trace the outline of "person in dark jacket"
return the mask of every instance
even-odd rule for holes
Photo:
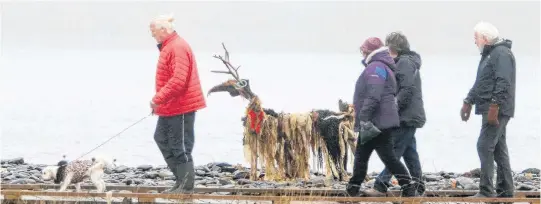
[[[378,136],[370,140],[363,144],[359,136],[356,147],[353,171],[353,175],[350,179],[346,191],[351,196],[357,196],[360,190],[360,186],[365,178],[367,171],[369,158],[374,150],[391,173],[397,177],[399,183],[402,187],[402,196],[415,196],[414,190],[415,186],[411,183],[411,178],[406,168],[394,154],[391,134],[394,128],[399,127],[399,121],[397,105],[395,98],[397,87],[394,74],[391,69],[395,64],[387,49],[379,38],[371,37],[366,40],[360,48],[364,58],[363,63],[366,67],[357,80],[354,93],[355,125],[354,125],[357,132],[361,125],[371,121],[381,132]]]
[[[506,127],[511,117],[514,117],[515,103],[515,87],[516,67],[514,55],[511,50],[512,42],[511,40],[500,38],[497,28],[491,24],[486,22],[480,22],[474,27],[475,42],[481,53],[481,59],[478,67],[476,79],[466,98],[464,99],[461,111],[461,117],[463,121],[467,121],[470,116],[472,105],[475,105],[475,114],[482,116],[482,124],[479,138],[477,144],[477,149],[481,164],[481,173],[479,191],[474,197],[513,197],[514,193],[514,186],[507,144],[506,143]],[[497,164],[497,187],[495,193],[493,184],[494,162]]]
[[[398,158],[403,157],[407,167],[411,175],[413,180],[422,184],[421,176],[422,172],[419,156],[416,147],[416,142],[415,133],[417,128],[421,128],[425,125],[426,119],[422,96],[421,77],[419,73],[421,62],[420,54],[410,50],[410,46],[406,36],[399,32],[392,32],[386,38],[385,43],[396,64],[396,69],[392,69],[396,77],[398,88],[397,100],[399,113],[400,127],[392,133],[395,154]],[[386,167],[376,179],[374,184],[374,188],[362,192],[371,197],[385,196],[392,176]],[[423,185],[419,185],[418,192],[421,196],[425,189]]]

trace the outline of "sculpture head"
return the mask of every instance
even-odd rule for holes
[[[225,56],[223,57],[220,55],[214,55],[213,57],[218,59],[222,61],[222,62],[226,67],[228,71],[210,71],[216,73],[227,74],[231,75],[234,79],[228,80],[220,84],[215,86],[208,91],[207,95],[208,97],[211,93],[218,92],[229,92],[230,96],[235,97],[240,95],[246,99],[251,100],[255,95],[251,90],[249,80],[247,79],[242,79],[239,77],[238,70],[241,66],[235,67],[230,63],[229,58],[229,53],[224,44],[222,43],[223,48],[225,51]]]
[[[251,91],[250,87],[249,80],[246,79],[242,79],[239,81],[232,79],[231,79],[224,82],[213,87],[208,91],[207,95],[208,97],[211,93],[222,92],[227,92],[233,97],[239,96],[239,95],[246,99],[250,100],[254,95]]]

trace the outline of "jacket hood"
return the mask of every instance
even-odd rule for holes
[[[504,46],[510,49],[512,48],[512,41],[508,39],[500,38],[492,45],[485,45],[482,53],[480,54],[485,55],[487,55],[495,48],[499,46]]]
[[[401,59],[404,60],[408,60],[412,62],[415,66],[415,68],[419,70],[421,68],[422,62],[421,57],[417,52],[413,51],[407,51],[400,54],[395,58],[395,62],[399,62],[397,61]]]
[[[377,49],[372,52],[363,60],[363,64],[366,66],[368,64],[373,61],[382,61],[386,63],[387,64],[394,64],[394,60],[393,59],[390,55],[387,47],[382,47],[378,49]]]

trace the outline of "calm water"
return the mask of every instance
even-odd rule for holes
[[[24,157],[28,162],[43,163],[56,163],[64,154],[73,159],[88,151],[149,113],[148,102],[153,95],[155,65],[158,52],[145,52],[125,51],[121,52],[87,51],[66,52],[41,51],[33,53],[4,53],[0,74],[2,111],[1,134],[1,158]],[[291,112],[307,111],[313,108],[337,109],[337,100],[341,98],[351,102],[354,82],[362,69],[358,55],[285,54],[281,55],[238,53],[232,53],[231,59],[234,64],[241,64],[240,75],[251,80],[253,91],[262,98],[265,107]],[[468,123],[462,122],[459,117],[461,102],[474,81],[479,56],[433,56],[423,55],[422,73],[425,104],[428,121],[425,127],[418,130],[417,138],[424,171],[465,171],[479,166],[476,148],[476,141],[479,133],[480,117],[474,115]],[[242,151],[241,118],[247,101],[237,98],[231,98],[227,93],[219,93],[207,98],[208,107],[196,115],[196,141],[194,155],[197,164],[219,161],[245,164]],[[539,69],[539,58],[517,56],[517,88],[516,117],[508,125],[508,143],[513,169],[520,170],[530,167],[540,168],[540,146]],[[165,164],[153,140],[153,133],[156,121],[156,116],[146,119],[92,153],[113,155],[120,164],[132,165],[145,164]],[[213,53],[197,53],[200,75],[205,92],[212,86],[229,78],[224,75],[210,73],[210,70],[225,68],[219,61],[211,57]],[[368,170],[379,170],[383,165],[374,153]]]

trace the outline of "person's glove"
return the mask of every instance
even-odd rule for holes
[[[496,104],[490,104],[488,112],[488,123],[491,125],[498,126],[499,124],[498,118],[499,112],[499,106]]]
[[[471,112],[472,106],[472,105],[468,103],[465,101],[464,100],[460,113],[462,121],[466,121],[469,120]]]
[[[380,135],[381,131],[371,122],[367,121],[368,122],[362,121],[359,122],[360,126],[360,129],[358,134],[360,143],[362,145]]]

